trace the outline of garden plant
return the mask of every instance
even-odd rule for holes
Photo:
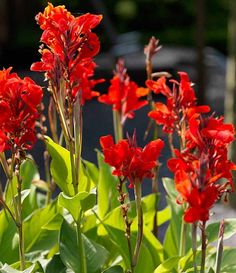
[[[177,80],[167,72],[153,71],[152,60],[161,48],[157,39],[152,37],[144,48],[147,79],[140,88],[129,76],[123,59],[118,60],[108,90],[102,94],[95,91],[97,85],[105,80],[95,78],[96,66],[93,58],[100,52],[99,40],[93,29],[102,21],[102,15],[87,14],[73,15],[63,6],[53,6],[50,2],[44,11],[36,16],[36,20],[42,31],[40,51],[41,60],[32,64],[31,71],[44,72],[47,89],[37,85],[30,77],[20,78],[11,67],[0,70],[0,160],[7,184],[0,187],[0,273],[32,272],[47,273],[165,273],[169,272],[188,273],[236,273],[236,248],[224,246],[223,241],[236,233],[236,219],[224,219],[220,222],[208,223],[213,206],[221,200],[227,201],[229,194],[234,191],[232,171],[236,170],[236,166],[228,157],[228,150],[236,135],[233,124],[225,124],[223,116],[217,117],[208,105],[198,105],[193,84],[186,72],[178,72]],[[97,152],[97,165],[81,157],[83,145],[83,106],[92,98],[112,107],[114,134],[102,136],[100,140],[100,148]],[[132,134],[124,132],[127,119],[135,118],[135,111],[145,106],[150,108],[148,115],[150,120],[143,135],[152,137],[143,148],[138,145],[135,130]],[[44,142],[45,179],[40,178],[40,173],[30,151],[36,141]],[[43,113],[43,95],[47,91],[51,95],[46,117]],[[166,163],[174,178],[160,177],[159,170]],[[163,147],[167,145],[172,153],[167,162],[162,162]],[[152,193],[144,196],[141,191],[147,182],[152,184]],[[158,201],[165,193],[166,207],[159,209]],[[162,239],[159,230],[164,223],[168,227]],[[166,193],[158,191],[161,182]],[[54,194],[55,188],[59,190],[59,194]],[[160,136],[166,135],[166,142]],[[47,119],[49,127],[44,126]]]

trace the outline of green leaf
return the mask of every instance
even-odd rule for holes
[[[118,266],[113,266],[101,272],[104,273],[123,273],[124,272],[122,267],[117,265]]]
[[[67,209],[74,219],[76,223],[79,220],[82,210],[83,212],[87,210],[92,208],[96,203],[96,194],[85,192],[79,192],[78,194],[72,197],[67,196],[63,193],[60,193],[59,197],[58,198],[58,204],[63,207]]]
[[[172,178],[164,177],[166,178],[162,178],[163,184],[164,187],[167,193],[167,194],[169,197],[170,198],[174,200],[176,200],[176,199],[178,195],[178,193],[175,188],[175,184],[173,179]]]
[[[20,173],[22,180],[22,189],[27,189],[31,188],[31,185],[33,180],[37,180],[40,178],[38,169],[36,165],[36,164],[33,159],[28,156],[29,157],[25,160],[24,160],[22,164],[21,163]]]
[[[60,230],[60,228],[64,218],[63,217],[61,214],[55,214],[55,216],[48,222],[44,225],[43,224],[42,229],[51,230]]]
[[[96,272],[101,269],[101,268],[105,263],[107,259],[109,254],[107,250],[104,247],[89,239],[85,236],[83,234],[83,240],[85,248],[86,257],[87,263],[88,272],[92,272],[90,273]]]
[[[99,184],[98,183],[99,173],[98,169],[95,164],[92,163],[86,160],[82,160],[83,167],[84,171],[88,177],[92,180],[95,185]]]
[[[180,257],[179,256],[176,256],[172,257],[166,260],[160,265],[155,269],[154,273],[164,273],[177,272],[178,263],[180,259]]]
[[[120,205],[117,199],[118,197],[117,184],[118,186],[118,178],[112,175],[112,170],[110,166],[104,162],[104,158],[102,154],[98,151],[97,152],[99,170],[98,189],[97,187],[98,195],[98,214],[101,219],[109,212],[114,208]]]
[[[58,238],[58,230],[51,230],[43,229],[44,225],[45,226],[53,220],[56,216],[56,215],[60,214],[60,210],[57,205],[57,204],[56,200],[49,205],[43,209],[39,209],[24,222],[24,234],[28,234],[25,237],[25,248],[26,252],[41,250],[41,251],[48,250],[56,244],[57,244]]]
[[[221,268],[221,272],[234,273],[236,272],[236,265],[235,261],[236,253],[236,248],[230,248],[228,249],[224,249],[223,254]]]
[[[225,221],[224,226],[224,239],[228,239],[236,233],[236,218],[229,218],[224,220]],[[213,242],[217,240],[218,238],[220,224],[220,220],[219,222],[212,223],[208,225],[206,229],[207,237],[207,238],[209,242]]]
[[[210,268],[208,272],[209,273],[214,273],[216,272],[212,269],[214,268]]]
[[[0,213],[0,260],[2,263],[6,263],[11,264],[17,261],[18,261],[19,257],[18,250],[18,241],[17,230],[15,224],[9,214],[9,213],[5,212],[3,209]]]
[[[36,192],[36,188],[33,184],[32,186],[32,181],[35,179],[39,179],[39,174],[38,169],[35,163],[32,159],[28,157],[27,159],[22,162],[20,169],[20,173],[22,180],[22,192],[27,192],[27,196],[24,195],[24,202],[22,212],[23,210],[23,220],[35,210],[38,208]],[[13,196],[17,196],[18,195],[17,190],[17,181],[16,176],[14,176],[12,182],[12,187],[8,180],[8,182],[6,186],[5,193],[5,198],[6,202],[9,207],[9,208],[13,210]]]
[[[54,255],[53,257],[47,265],[46,268],[45,273],[66,273],[66,267],[62,261],[61,260],[60,256],[58,255]]]
[[[166,207],[160,211],[157,212],[157,222],[158,226],[160,226],[171,219],[171,210],[170,206],[168,206]]]
[[[61,228],[60,237],[60,256],[62,260],[65,265],[76,273],[80,273],[80,258],[79,247],[77,239],[76,232],[75,228],[70,225],[69,223],[64,220]],[[86,236],[82,235],[82,238],[86,255],[87,269],[88,272],[93,273],[97,272],[104,264],[108,256],[107,250],[102,246],[90,240]]]
[[[55,182],[58,186],[65,194],[69,196],[73,196],[74,194],[74,189],[72,184],[71,163],[70,158],[70,154],[68,150],[57,144],[50,138],[48,137],[49,136],[45,137],[46,143],[47,148],[52,158],[50,169],[51,170],[51,174]]]
[[[0,272],[3,273],[33,273],[34,271],[34,269],[35,265],[33,265],[23,271],[19,271],[6,264],[0,269]]]
[[[166,198],[167,202],[171,208],[171,216],[170,223],[166,232],[163,246],[165,251],[167,255],[167,257],[171,257],[176,256],[179,254],[180,241],[181,228],[183,219],[183,214],[184,212],[182,206],[176,203],[176,201],[167,197]],[[187,222],[186,235],[185,234],[186,247],[186,251],[187,251],[192,248],[191,247],[191,241],[190,226]]]

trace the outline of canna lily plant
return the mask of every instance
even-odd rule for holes
[[[46,8],[35,17],[42,31],[40,51],[41,60],[32,64],[31,70],[44,73],[50,98],[47,115],[43,115],[43,88],[27,77],[22,79],[9,68],[0,70],[0,161],[6,177],[6,185],[0,184],[0,273],[55,273],[62,272],[85,273],[230,273],[236,272],[234,260],[236,248],[224,246],[224,240],[236,234],[236,218],[209,223],[214,206],[221,198],[225,200],[234,189],[232,172],[236,170],[236,166],[228,157],[228,150],[235,137],[235,130],[233,124],[225,124],[223,116],[215,116],[208,105],[198,105],[192,82],[186,72],[178,72],[179,80],[173,79],[168,72],[156,72],[152,70],[152,57],[160,51],[159,41],[153,37],[145,47],[147,80],[141,88],[129,77],[124,60],[119,59],[106,94],[100,95],[95,86],[105,80],[94,78],[96,65],[93,58],[100,52],[100,42],[93,29],[102,21],[102,16],[89,13],[74,17],[64,6],[54,6],[49,2]],[[112,106],[114,134],[100,137],[100,148],[97,152],[97,165],[81,157],[83,145],[83,108],[87,101],[97,97],[99,102]],[[143,138],[153,133],[152,139],[143,147],[138,146],[135,130],[132,135],[126,134],[124,125],[128,119],[135,119],[135,111],[145,106],[149,107],[148,116],[150,120]],[[44,143],[45,180],[41,178],[38,168],[30,153],[37,139]],[[160,177],[159,170],[166,164],[174,178]],[[142,191],[146,183],[152,183],[152,193],[144,196]],[[164,145],[169,147],[171,155],[167,162],[163,162]],[[164,194],[167,205],[160,209],[158,202]],[[166,192],[159,192],[160,182],[164,187]],[[166,228],[164,235],[159,231],[164,224]],[[159,130],[163,131],[164,140],[158,136]],[[44,125],[47,118],[49,122],[49,129]]]

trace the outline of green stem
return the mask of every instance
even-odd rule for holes
[[[155,203],[155,208],[156,212],[154,216],[153,223],[153,233],[158,239],[158,219],[157,215],[158,209],[158,200],[156,196]],[[157,195],[158,191],[158,178],[159,168],[158,166],[154,168],[155,175],[154,176],[152,179],[152,193],[156,193]]]
[[[117,189],[119,193],[119,195],[118,199],[121,205],[121,210],[125,225],[125,235],[127,242],[129,254],[130,262],[131,265],[132,263],[132,254],[131,237],[130,227],[132,222],[129,220],[128,216],[129,204],[126,204],[125,201],[127,195],[123,192],[123,184],[125,180],[119,177],[119,184],[117,185]],[[129,273],[127,272],[133,273],[132,268],[126,272]]]
[[[45,151],[44,154],[44,162],[45,172],[46,180],[48,187],[48,192],[47,190],[45,205],[46,205],[50,204],[52,195],[51,178],[50,174],[49,163],[49,156],[48,151]]]
[[[179,256],[181,256],[181,257],[185,255],[186,249],[186,239],[187,225],[183,219],[182,220],[181,227],[180,242],[179,252]]]
[[[79,220],[76,224],[77,243],[78,243],[80,258],[80,271],[78,272],[83,273],[87,273],[87,269],[86,258],[84,246],[83,240],[80,227],[80,222]]]
[[[199,272],[204,273],[205,271],[205,266],[206,250],[206,223],[204,220],[202,223],[201,230],[202,238],[201,259],[201,271]]]
[[[120,141],[123,137],[123,129],[121,121],[121,115],[118,111],[114,110],[113,111],[113,122],[114,132],[116,143]]]
[[[18,217],[17,221],[18,223],[17,229],[18,227],[19,241],[19,248],[20,264],[20,268],[22,272],[25,268],[25,258],[24,239],[23,226],[22,207],[21,193],[22,187],[22,180],[20,176],[20,162],[19,165],[17,167],[18,169],[16,170],[17,184],[18,197],[17,201]]]
[[[81,99],[81,92],[79,92],[77,96],[76,100],[74,104],[74,117],[73,121],[74,127],[75,147],[75,170],[76,174],[77,188],[80,180],[80,170],[81,160],[82,146],[83,126],[83,117]]]
[[[137,264],[140,251],[143,234],[143,216],[141,202],[141,183],[140,181],[136,181],[134,187],[135,192],[136,210],[137,215],[138,219],[138,231],[137,236],[136,243],[133,256],[132,265],[132,270],[134,270],[134,269]]]
[[[17,228],[18,224],[13,214],[13,213],[6,203],[0,198],[0,202],[6,210],[10,215],[16,226]]]
[[[220,225],[218,240],[217,250],[216,257],[216,262],[215,271],[216,273],[220,273],[221,271],[221,266],[223,254],[223,243],[224,231],[225,225],[224,220],[223,220]]]
[[[197,273],[196,255],[197,249],[197,222],[194,222],[192,225],[192,245],[193,257],[193,261],[194,273]]]

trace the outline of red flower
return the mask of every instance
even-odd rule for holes
[[[172,102],[168,105],[158,102],[156,103],[155,104],[155,109],[149,112],[148,115],[151,118],[155,120],[157,124],[162,125],[163,125],[163,131],[167,133],[173,133],[175,126],[175,122],[179,119],[173,110],[172,106]]]
[[[98,15],[86,14],[76,17],[66,10],[64,6],[60,6],[54,7],[50,2],[43,13],[40,13],[35,17],[43,32],[40,40],[48,47],[44,50],[42,47],[40,51],[42,55],[41,61],[35,63],[31,66],[31,70],[38,71],[46,71],[46,79],[49,79],[58,93],[61,88],[65,88],[67,97],[73,102],[78,92],[82,92],[82,99],[81,103],[84,104],[85,100],[90,99],[95,96],[99,96],[97,92],[93,91],[94,85],[101,81],[90,80],[94,74],[95,64],[91,59],[99,52],[100,44],[97,35],[91,31],[100,23],[102,16]],[[65,83],[65,86],[60,87],[62,79]]]
[[[135,138],[122,140],[117,144],[114,143],[112,136],[108,135],[100,138],[100,143],[103,150],[104,155],[104,159],[106,163],[115,168],[113,174],[126,179],[127,177],[130,183],[130,187],[133,187],[134,183],[138,182],[142,182],[145,177],[149,178],[153,177],[153,169],[157,164],[157,160],[164,145],[163,141],[159,139],[151,142],[146,145],[143,149],[141,147],[137,147],[135,143],[136,142]]]
[[[186,139],[186,148],[182,151],[175,150],[176,158],[173,158],[168,161],[168,168],[174,173],[174,177],[176,188],[181,198],[178,198],[178,202],[187,202],[187,207],[184,218],[186,222],[205,221],[209,219],[209,211],[214,204],[223,194],[234,190],[234,187],[231,170],[236,170],[236,165],[231,162],[228,158],[228,153],[227,149],[229,144],[233,141],[235,132],[233,126],[230,124],[223,124],[223,119],[198,117],[198,119],[194,118],[189,119],[189,125],[185,135]]]
[[[200,220],[204,222],[208,220],[209,218],[209,211],[217,200],[218,200],[219,193],[217,187],[214,185],[210,185],[212,186],[207,186],[204,191],[200,191],[196,188],[193,188],[189,196],[188,197],[189,206],[185,212],[184,219],[187,222],[192,223]]]
[[[156,94],[163,94],[166,98],[166,104],[160,103],[159,102],[155,104],[155,109],[149,112],[148,116],[156,121],[156,123],[163,126],[163,131],[167,133],[172,133],[175,129],[179,135],[183,133],[180,129],[183,122],[193,117],[198,117],[202,113],[206,113],[210,111],[210,108],[207,106],[196,106],[196,98],[194,90],[187,74],[183,72],[179,72],[180,82],[172,80],[170,82],[174,83],[172,90],[167,86],[166,79],[165,77],[161,77],[155,81],[151,80],[147,80],[146,83],[147,87],[152,90]]]
[[[108,94],[101,95],[98,99],[101,102],[112,106],[114,111],[120,112],[122,125],[126,120],[128,118],[134,118],[134,111],[139,109],[147,104],[147,100],[140,100],[138,94],[138,87],[136,83],[130,80],[125,68],[123,60],[119,60],[117,64],[117,68],[115,72],[115,75],[111,81],[111,84],[108,91]]]
[[[27,77],[21,80],[16,73],[10,74],[11,67],[10,69],[0,71],[0,109],[1,113],[0,122],[0,151],[4,151],[16,145],[19,148],[24,150],[26,149],[30,149],[34,143],[36,139],[34,125],[35,127],[35,122],[39,115],[37,108],[41,102],[43,93],[42,92],[42,88],[40,86],[36,85],[34,81]]]

